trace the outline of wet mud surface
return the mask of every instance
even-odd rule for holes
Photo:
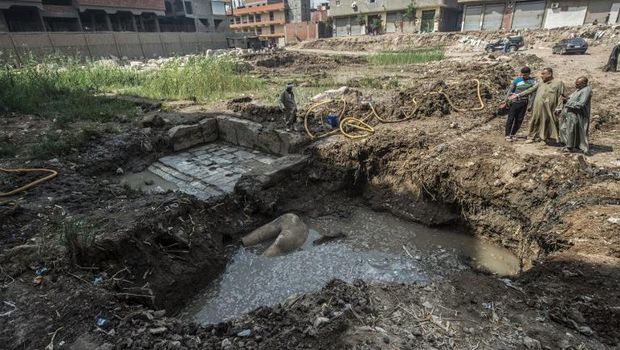
[[[274,186],[251,186],[261,179],[244,179],[232,195],[208,203],[177,193],[143,194],[121,186],[121,172],[141,171],[162,156],[171,153],[164,136],[169,124],[147,127],[133,123],[119,124],[120,132],[101,131],[83,145],[52,160],[31,160],[21,154],[0,159],[1,167],[46,167],[59,170],[59,178],[19,195],[0,199],[0,341],[9,349],[41,349],[51,344],[87,349],[411,349],[420,348],[541,349],[603,349],[617,347],[620,337],[619,253],[620,171],[617,161],[619,119],[614,98],[618,82],[610,77],[607,85],[597,82],[593,104],[592,143],[603,146],[592,156],[567,155],[544,145],[503,142],[503,120],[494,115],[494,106],[500,102],[512,72],[520,63],[503,63],[484,58],[472,63],[429,64],[422,69],[412,69],[411,78],[433,77],[413,90],[397,89],[373,100],[383,116],[399,119],[406,102],[415,95],[420,105],[414,120],[395,124],[377,123],[375,135],[357,142],[338,136],[318,141],[304,151],[313,158],[308,166]],[[284,213],[293,211],[321,227],[321,219],[331,215],[346,223],[350,202],[428,225],[462,225],[472,235],[509,250],[521,263],[524,273],[504,279],[464,259],[455,259],[459,266],[443,266],[441,280],[373,282],[335,280],[311,293],[299,295],[274,306],[264,306],[226,322],[205,326],[176,317],[185,304],[221,275],[232,257],[240,236]],[[50,129],[49,123],[32,116],[13,115],[4,120],[27,127],[1,129],[2,138],[21,146]],[[462,113],[446,107],[447,100],[423,95],[437,90],[443,80],[446,93],[461,106],[475,107],[476,94],[472,79],[480,78],[485,109],[475,113]],[[0,181],[5,186],[16,186],[29,179],[3,176]],[[68,251],[73,245],[86,244],[74,254]],[[317,247],[328,250],[337,239]]]

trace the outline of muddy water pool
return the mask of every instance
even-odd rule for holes
[[[376,212],[364,207],[356,207],[345,216],[337,215],[303,219],[311,228],[310,236],[301,249],[284,256],[268,258],[260,255],[265,246],[246,248],[231,247],[231,258],[224,273],[182,311],[181,317],[194,320],[203,324],[216,323],[235,317],[261,306],[273,305],[284,301],[292,295],[320,290],[329,281],[335,278],[350,282],[360,278],[366,282],[389,283],[427,283],[446,274],[465,269],[473,265],[501,275],[517,274],[519,267],[519,260],[507,250],[490,244],[454,230],[436,229],[402,220],[387,213]],[[319,245],[312,243],[323,235],[332,236],[341,234],[345,236]]]

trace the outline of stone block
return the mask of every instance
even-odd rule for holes
[[[281,155],[286,155],[298,152],[309,140],[303,134],[278,130],[274,130],[262,133],[258,136],[257,148],[263,151]]]
[[[168,131],[168,135],[170,143],[175,151],[186,149],[200,144],[204,143],[204,140],[202,132],[201,126],[197,124],[193,125],[182,125],[176,126],[172,128]]]
[[[219,136],[221,140],[234,144],[250,148],[254,148],[256,145],[258,135],[262,128],[261,124],[246,120],[227,116],[218,116],[217,120],[219,132]]]
[[[270,164],[265,164],[255,167],[249,172],[241,176],[240,180],[237,184],[236,189],[239,193],[248,194],[267,188],[285,179],[289,174],[299,172],[307,164],[308,156],[304,155],[290,155],[278,158]]]
[[[289,132],[281,130],[275,130],[275,132],[278,136],[281,142],[280,151],[280,155],[286,155],[299,152],[310,140],[307,138],[305,133],[293,132]]]
[[[219,132],[217,120],[214,118],[205,118],[199,122],[202,132],[203,138],[205,143],[213,142],[218,139]]]

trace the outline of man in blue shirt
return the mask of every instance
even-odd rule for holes
[[[531,100],[532,96],[519,97],[511,101],[508,99],[511,95],[520,93],[530,88],[536,84],[536,79],[530,76],[532,70],[528,67],[523,67],[521,70],[521,75],[515,78],[509,87],[506,98],[506,103],[510,104],[505,130],[505,135],[506,141],[511,142],[515,140],[515,136],[521,125]]]

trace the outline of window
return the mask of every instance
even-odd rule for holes
[[[255,21],[257,22],[261,22],[262,18],[261,20],[261,16],[260,14],[256,14],[255,17]]]
[[[269,20],[272,21],[274,20],[274,14],[273,12],[269,12]]]
[[[340,0],[336,0],[336,6],[340,6],[341,5],[341,1]]]
[[[184,1],[185,9],[186,14],[193,14],[193,12],[192,3],[189,1]]]
[[[271,34],[275,34],[275,27],[274,25],[270,25],[270,32]]]
[[[369,0],[369,3],[374,3],[377,1],[375,0]]]
[[[199,20],[202,24],[204,26],[208,28],[209,27],[209,23],[208,19],[204,18],[200,18]]]
[[[258,35],[262,35],[262,29],[263,28],[259,27],[256,29],[256,34]]]

